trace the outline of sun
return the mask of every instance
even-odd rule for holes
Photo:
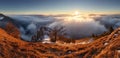
[[[74,11],[72,15],[68,17],[67,17],[65,21],[70,22],[68,21],[72,22],[70,21],[75,22],[82,22],[84,20],[81,15],[79,11]]]
[[[68,23],[71,22],[79,22],[79,23],[83,22],[87,22],[91,21],[91,18],[88,17],[83,15],[83,14],[78,11],[74,11],[72,15],[67,17],[66,16],[64,21],[67,21]]]
[[[76,15],[80,15],[80,12],[79,11],[75,11],[74,14]]]

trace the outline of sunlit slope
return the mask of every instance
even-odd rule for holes
[[[4,30],[0,29],[0,58],[42,58],[40,57],[45,58],[51,57],[58,58],[60,57],[58,56],[62,56],[66,54],[70,54],[68,52],[72,50],[78,50],[76,49],[75,48],[75,47],[70,46],[72,47],[63,46],[55,44],[45,44],[38,42],[35,43],[31,42],[26,42],[22,40],[15,38],[7,34]]]
[[[118,29],[117,29],[109,35],[102,37],[98,39],[91,43],[87,44],[82,44],[72,45],[74,44],[61,45],[57,43],[48,44],[44,44],[39,42],[26,42],[22,40],[15,38],[7,34],[4,30],[0,29],[0,58],[119,58],[120,56],[120,36],[119,32],[120,28]]]
[[[84,47],[79,47],[79,50],[74,53],[67,55],[63,56],[65,57],[69,57],[84,58],[119,58],[120,56],[120,28],[119,28],[114,31],[109,35],[102,37],[87,45],[85,46],[87,47],[82,48]]]

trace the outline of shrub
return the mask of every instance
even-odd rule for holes
[[[16,38],[20,38],[20,33],[19,29],[10,22],[8,22],[5,27],[5,31],[7,31],[7,33]]]
[[[52,29],[51,30],[49,34],[49,38],[50,37],[52,42],[56,42],[56,41],[59,37],[60,36],[65,36],[66,35],[65,30],[63,26],[61,27],[57,26]]]
[[[38,41],[42,41],[44,37],[45,33],[45,27],[40,27],[40,28],[37,32],[37,34],[33,35],[31,41],[35,41],[34,42]]]

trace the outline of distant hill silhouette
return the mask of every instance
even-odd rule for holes
[[[15,25],[16,25],[16,24],[13,19],[9,17],[2,14],[0,14],[0,17],[2,17],[4,18],[0,20],[0,27],[4,28],[6,24],[6,23],[10,22]]]

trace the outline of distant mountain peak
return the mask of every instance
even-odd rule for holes
[[[0,15],[1,16],[6,16],[1,13],[0,14]]]

